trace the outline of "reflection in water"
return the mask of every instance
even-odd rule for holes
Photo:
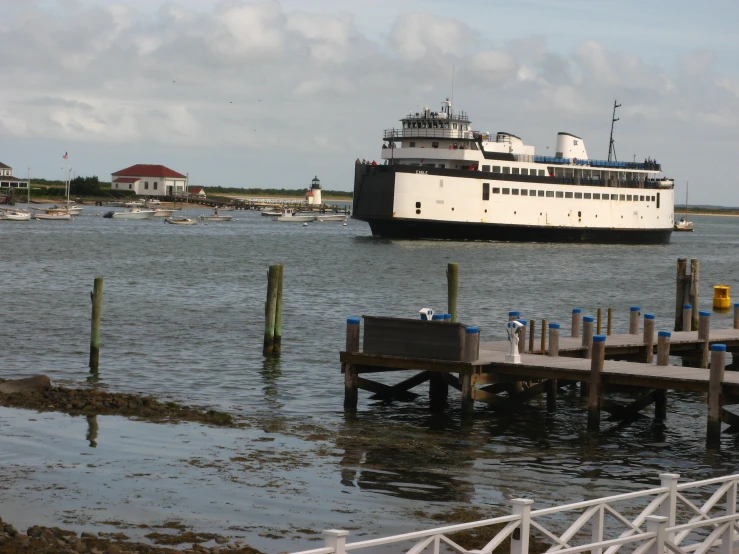
[[[281,363],[279,358],[274,358],[270,357],[263,360],[261,374],[264,384],[263,391],[265,400],[271,409],[279,409],[284,406],[278,399],[279,395],[278,386],[278,381],[282,376]]]
[[[384,426],[375,421],[362,421],[361,417],[346,418],[335,445],[344,451],[341,461],[341,485],[415,501],[454,502],[470,502],[475,489],[469,481],[460,478],[454,469],[470,464],[474,458],[475,443],[460,435],[452,444],[443,440],[438,442],[428,433],[409,433],[405,426]]]
[[[92,448],[96,448],[97,445],[98,429],[97,415],[92,415],[88,416],[87,415],[88,429],[86,438],[89,442],[89,446]]]

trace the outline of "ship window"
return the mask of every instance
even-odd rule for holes
[[[499,194],[500,192],[500,188],[498,187],[493,187],[492,191],[494,195],[495,194]]]
[[[521,195],[524,196],[528,196],[528,190],[526,189],[521,189]]]
[[[499,166],[493,166],[493,173],[500,173],[501,171],[501,167]]]
[[[482,186],[482,200],[485,201],[489,200],[490,194],[490,184],[488,183],[483,183]]]
[[[565,194],[565,198],[571,198],[573,197],[573,193],[571,192],[566,192]]]
[[[522,168],[521,170],[521,174],[524,175],[528,175],[528,169],[526,168]]]
[[[510,189],[508,188],[503,188],[502,190],[502,194],[510,194]]]
[[[658,210],[660,207],[660,193],[657,193],[656,200],[656,206]]]
[[[421,202],[416,202],[415,205],[417,209],[420,209],[421,207]]]
[[[611,200],[618,200],[618,195],[614,194],[611,194],[610,197]]]
[[[518,175],[520,173],[520,169],[518,168],[512,168],[512,173]]]
[[[554,191],[546,191],[546,197],[554,197]]]
[[[448,129],[449,128],[449,124],[447,121],[444,125],[444,128]]]
[[[591,193],[584,193],[583,195],[584,199],[591,199]]]
[[[453,129],[457,129],[457,123],[454,123],[453,125]]]
[[[626,200],[628,201],[632,201],[632,195],[627,195],[627,196]]]
[[[575,193],[574,196],[577,199],[581,199],[582,197],[582,193]]]
[[[490,165],[482,165],[482,171],[485,172],[490,172]]]
[[[414,143],[413,141],[409,143],[409,147],[415,147],[415,141]]]
[[[545,177],[545,171],[541,169],[539,170],[538,171],[538,176],[543,177]]]
[[[538,191],[538,196],[541,197],[545,196],[545,191],[541,190]],[[547,196],[549,196],[548,193]]]
[[[633,197],[633,201],[638,201],[638,195],[634,195]]]
[[[655,196],[652,196],[651,198],[651,202],[652,200],[654,203],[655,199]]]
[[[556,197],[558,198],[562,198],[564,197],[564,193],[561,191],[556,191]]]
[[[593,193],[592,196],[593,199],[595,200],[600,199],[600,193]]]
[[[516,188],[512,189],[512,194],[515,195],[519,195],[519,189],[514,189]]]
[[[645,197],[644,196],[640,196],[639,199],[640,201],[644,201]]]
[[[535,190],[530,190],[530,196],[535,196],[537,195],[537,191]]]
[[[503,174],[510,174],[510,167],[503,167]]]
[[[626,195],[621,194],[620,196],[619,194],[619,199],[620,201],[624,201]]]

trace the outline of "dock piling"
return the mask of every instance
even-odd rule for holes
[[[582,308],[574,308],[572,311],[572,320],[571,337],[580,337],[580,330],[582,318]]]
[[[593,338],[593,345],[591,363],[591,369],[588,399],[588,422],[587,426],[589,431],[598,431],[600,423],[600,410],[602,387],[602,372],[604,367],[605,355],[605,346],[606,336],[602,335],[595,335]]]
[[[459,268],[457,263],[448,263],[447,272],[448,298],[448,308],[447,313],[451,314],[451,322],[457,322],[457,310],[458,288]]]
[[[682,317],[682,331],[691,331],[692,311],[693,305],[687,304],[683,306]]]
[[[528,321],[520,319],[518,321],[524,326],[519,329],[520,336],[519,338],[518,349],[520,354],[526,353],[526,346],[527,346],[526,342]]]
[[[657,357],[657,366],[665,366],[669,365],[670,347],[670,343],[671,333],[667,331],[659,331],[658,334]]]
[[[734,303],[736,304],[733,304],[734,311],[733,322],[733,328],[735,329],[739,329],[739,303]]]
[[[100,326],[102,307],[104,277],[96,277],[94,280],[93,290],[91,293],[92,306],[91,327],[89,365],[91,373],[97,373],[99,366],[100,342]]]
[[[654,348],[654,339],[655,317],[653,314],[644,314],[643,342],[645,343],[645,355],[644,357],[645,363],[651,364],[653,362]]]
[[[697,330],[699,323],[699,317],[698,313],[699,309],[699,284],[700,280],[699,271],[699,259],[691,259],[691,263],[690,266],[691,270],[690,287],[689,291],[690,295],[690,302],[695,308],[692,315],[691,326],[691,330]]]
[[[609,307],[607,311],[607,335],[611,335],[612,333],[612,320],[613,308]]]
[[[597,311],[597,323],[596,334],[601,334],[602,330],[602,308],[598,308]]]
[[[530,328],[529,333],[529,352],[533,353],[535,350],[535,320],[531,319],[529,323]]]
[[[274,341],[273,346],[273,355],[279,356],[281,353],[282,325],[283,297],[283,284],[284,268],[283,264],[278,264],[277,289],[277,293],[275,309]]]
[[[709,352],[710,348],[709,344],[711,312],[705,311],[700,311],[699,314],[698,337],[699,340],[703,341],[701,349],[701,360],[700,367],[706,369],[708,368],[709,358]]]
[[[358,374],[351,364],[344,364],[343,368],[345,384],[345,388],[344,407],[345,411],[356,411],[358,402]],[[359,352],[361,319],[353,317],[347,319],[346,338],[346,344],[345,348],[347,353],[355,353]]]
[[[723,383],[725,370],[726,352],[726,345],[720,344],[714,344],[711,348],[711,362],[708,392],[708,408],[707,437],[706,442],[708,447],[719,448],[721,435],[721,412],[723,397]]]
[[[558,356],[559,348],[559,343],[560,325],[556,323],[549,323],[549,348],[548,355],[554,357]]]
[[[676,306],[674,331],[683,331],[683,307],[687,302],[684,301],[684,294],[685,282],[687,274],[687,258],[678,258],[677,262],[676,281],[676,293],[675,298]]]
[[[630,311],[629,334],[632,335],[639,335],[639,325],[640,313],[641,307],[637,306],[631,306]]]
[[[263,355],[267,356],[273,354],[274,347],[275,327],[275,318],[277,302],[279,271],[279,264],[269,265],[268,276],[268,281],[267,296],[265,304],[265,322],[263,348]]]
[[[546,352],[546,342],[547,324],[547,320],[542,318],[540,345],[541,354],[544,355]]]

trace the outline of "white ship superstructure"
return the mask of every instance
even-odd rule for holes
[[[664,177],[657,161],[646,160],[642,163],[590,160],[583,138],[564,132],[557,134],[555,156],[540,156],[518,136],[508,132],[484,133],[473,131],[466,113],[453,113],[450,102],[445,101],[439,113],[426,108],[403,118],[401,128],[385,130],[381,164],[358,163],[355,170],[354,217],[369,222],[373,234],[388,237],[484,240],[626,243],[668,243],[673,229],[673,181]]]

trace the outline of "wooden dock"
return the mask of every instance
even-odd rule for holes
[[[359,349],[360,319],[352,318],[347,323],[347,347],[340,355],[345,381],[345,410],[357,410],[358,390],[370,391],[373,399],[412,400],[418,396],[412,389],[428,381],[431,410],[441,410],[446,408],[449,386],[461,392],[463,416],[471,414],[477,401],[496,409],[513,410],[537,396],[546,395],[548,411],[555,411],[558,391],[562,386],[580,386],[581,395],[587,398],[588,428],[596,432],[599,428],[601,410],[616,418],[630,419],[652,403],[656,419],[665,419],[667,412],[667,390],[675,390],[708,393],[708,416],[707,433],[709,445],[718,446],[722,421],[739,430],[739,417],[726,410],[723,406],[739,403],[739,373],[725,371],[726,351],[739,351],[739,329],[710,329],[710,314],[701,311],[699,330],[654,333],[653,316],[645,315],[643,332],[632,326],[636,333],[605,336],[592,334],[592,320],[572,331],[573,337],[559,337],[559,325],[551,324],[549,328],[549,348],[528,353],[525,339],[519,343],[520,363],[505,361],[510,346],[508,341],[487,342],[472,346],[476,354],[454,359],[439,359],[424,354],[424,347],[436,352],[455,352],[444,347],[444,340],[454,340],[460,333],[446,323],[386,318],[365,318],[365,324],[372,322],[371,334],[365,337],[365,352]],[[366,374],[414,370],[415,374],[394,385],[389,385],[368,379]],[[607,397],[609,387],[632,388],[636,398],[631,403],[615,402]],[[670,356],[687,357],[700,367],[688,367],[667,365]],[[423,334],[433,332],[428,344],[415,344]],[[377,325],[388,325],[388,333],[377,332]],[[459,351],[470,352],[469,345],[459,344]],[[404,336],[403,325],[414,330]],[[416,348],[415,355],[404,355]],[[655,351],[658,364],[652,363]],[[423,322],[427,327],[415,329]]]

